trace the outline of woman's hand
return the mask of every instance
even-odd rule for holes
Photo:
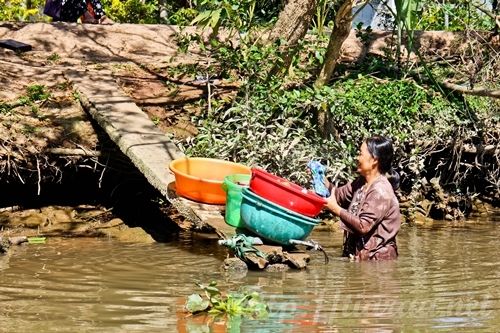
[[[326,198],[326,202],[325,206],[336,215],[340,215],[340,212],[342,208],[339,206],[335,196],[335,191],[334,189],[331,193],[330,197]]]
[[[323,182],[325,186],[328,190],[331,194],[332,193],[333,187],[333,186],[327,178],[326,175],[323,179]]]

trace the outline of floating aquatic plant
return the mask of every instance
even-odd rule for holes
[[[257,319],[265,318],[268,314],[268,306],[261,300],[258,292],[246,290],[241,290],[237,292],[231,292],[224,296],[217,287],[217,283],[213,281],[206,285],[196,283],[200,288],[204,290],[204,297],[199,294],[193,294],[189,296],[185,305],[185,309],[192,313],[206,312],[215,315],[242,316]]]

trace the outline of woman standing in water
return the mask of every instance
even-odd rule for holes
[[[360,175],[357,179],[341,187],[335,188],[326,180],[326,184],[332,194],[327,200],[326,207],[336,215],[340,217],[341,226],[344,230],[343,256],[353,257],[357,260],[378,260],[395,259],[398,255],[396,237],[401,225],[401,218],[398,201],[394,192],[399,186],[399,175],[392,169],[393,149],[391,140],[381,136],[373,136],[362,143],[358,157],[358,166],[357,170]]]

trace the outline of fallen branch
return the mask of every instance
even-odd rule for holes
[[[97,157],[101,156],[101,152],[99,151],[86,150],[81,148],[72,149],[70,148],[49,148],[51,149],[47,149],[47,153],[49,153],[55,155],[77,156],[93,157]]]
[[[444,81],[443,80],[442,85],[447,88],[461,93],[478,96],[496,98],[500,98],[500,89],[498,90],[491,90],[481,87],[470,89],[465,86],[449,82],[450,81]]]

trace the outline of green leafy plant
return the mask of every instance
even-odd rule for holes
[[[0,114],[5,114],[10,112],[12,108],[12,107],[9,103],[1,102],[0,103]]]
[[[260,298],[258,292],[251,292],[247,290],[229,293],[225,296],[217,287],[217,283],[213,281],[207,285],[197,284],[204,292],[204,296],[197,294],[193,294],[189,296],[185,305],[185,309],[191,313],[206,312],[215,315],[242,316],[257,319],[262,319],[268,316],[268,307]]]
[[[10,113],[14,109],[18,107],[27,105],[31,106],[31,110],[34,115],[38,117],[39,115],[39,109],[35,102],[44,101],[50,98],[51,94],[47,90],[47,88],[43,85],[34,84],[26,87],[26,95],[20,96],[16,101],[11,103],[1,102],[0,105],[0,113]]]
[[[153,116],[155,117],[151,117],[153,118],[151,119],[154,125],[157,126],[160,124],[161,120],[158,116]]]
[[[27,96],[30,102],[40,101],[44,101],[48,99],[50,97],[50,93],[48,92],[46,87],[44,85],[34,84],[35,85],[31,85],[26,88],[27,94]]]
[[[137,0],[105,0],[104,4],[107,15],[114,20],[118,22],[129,23],[150,24],[159,23],[158,10],[158,1],[156,0],[145,1]]]
[[[61,58],[59,54],[57,53],[52,53],[52,54],[48,56],[47,60],[50,62],[54,62],[54,63],[59,61]]]
[[[420,2],[417,10],[418,18],[415,28],[421,30],[437,30],[462,31],[467,29],[478,30],[491,30],[494,26],[493,20],[484,13],[479,10],[473,5],[473,1],[467,0],[456,0],[452,2],[427,1]],[[483,3],[478,1],[477,3]]]
[[[370,25],[367,28],[363,29],[363,23],[359,22],[356,26],[355,30],[356,36],[364,45],[366,45],[370,42],[373,37],[372,35],[373,31]]]
[[[75,90],[75,91],[72,92],[72,96],[75,101],[80,101],[80,99],[81,97],[79,92]]]
[[[169,24],[177,25],[182,26],[186,26],[190,24],[195,18],[199,13],[197,9],[193,8],[180,8],[179,10],[175,11],[172,15],[168,17],[168,20]]]
[[[318,34],[321,35],[324,33],[324,28],[327,22],[333,18],[335,1],[325,0],[319,0],[316,9],[315,16],[312,22],[313,25]]]
[[[22,129],[22,131],[25,135],[29,135],[37,133],[40,130],[36,127],[28,124],[25,124]]]
[[[251,27],[255,12],[256,0],[203,0],[199,3],[202,10],[194,19],[190,24],[198,24],[212,28],[212,36],[216,36],[220,27],[223,25],[230,28],[234,28],[238,31],[248,31]]]

